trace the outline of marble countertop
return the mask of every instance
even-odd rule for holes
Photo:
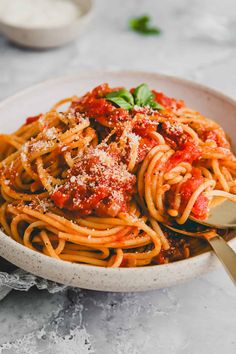
[[[194,354],[223,353],[232,354],[236,352],[236,303],[235,288],[221,267],[215,271],[183,285],[151,292],[122,294],[97,292],[68,288],[55,294],[33,288],[27,292],[13,291],[0,303],[0,353],[9,354],[65,353],[92,354],[157,354]],[[236,98],[236,2],[232,0],[221,1],[217,0],[167,0],[160,2],[153,0],[99,0],[95,3],[93,20],[84,33],[76,42],[62,48],[46,51],[34,51],[16,47],[0,36],[0,99],[26,87],[52,77],[99,69],[113,70],[126,69],[151,71],[180,76],[205,84]],[[146,13],[152,15],[153,20],[162,30],[162,35],[158,37],[143,37],[131,32],[126,28],[129,17]]]

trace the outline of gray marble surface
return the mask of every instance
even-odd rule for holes
[[[236,352],[236,303],[235,288],[220,266],[216,271],[193,281],[171,288],[151,292],[132,294],[120,294],[96,292],[76,289],[68,289],[52,294],[45,290],[32,289],[27,292],[11,292],[0,304],[0,353],[6,354],[19,353],[28,353],[131,354],[174,354],[223,353],[232,354]],[[93,19],[82,37],[75,42],[65,47],[48,51],[33,51],[19,48],[11,44],[0,36],[0,99],[8,96],[21,89],[49,78],[96,69],[118,70],[123,69],[141,70],[165,73],[180,76],[206,84],[236,98],[236,0],[177,0],[153,1],[97,0],[95,6]],[[160,37],[143,37],[127,30],[127,21],[130,16],[149,13],[161,28],[163,32]]]

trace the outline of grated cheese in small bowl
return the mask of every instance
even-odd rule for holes
[[[16,26],[28,27],[32,28],[51,27],[61,26],[77,19],[81,14],[79,6],[72,0],[22,0],[18,1],[12,0],[0,0],[1,20],[9,24]]]
[[[93,0],[9,0],[0,0],[0,20],[1,30],[11,41],[24,46],[35,48],[47,48],[59,46],[67,43],[77,38],[83,26],[88,19],[92,8]]]

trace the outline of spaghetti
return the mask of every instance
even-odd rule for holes
[[[217,124],[185,106],[184,102],[170,98],[159,92],[149,90],[145,84],[129,91],[121,88],[111,89],[107,84],[103,84],[81,97],[72,97],[59,102],[47,113],[27,118],[26,122],[15,133],[8,135],[4,134],[0,135],[1,144],[0,149],[0,224],[5,233],[21,244],[43,254],[62,260],[106,267],[131,267],[164,263],[188,257],[191,251],[186,241],[175,238],[163,225],[174,221],[182,225],[192,216],[199,219],[206,219],[213,196],[236,200],[236,161],[223,129]]]

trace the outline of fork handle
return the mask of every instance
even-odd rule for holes
[[[222,237],[217,234],[213,237],[209,238],[206,237],[206,239],[209,243],[217,256],[224,266],[229,275],[233,281],[236,286],[236,254],[234,251]]]

